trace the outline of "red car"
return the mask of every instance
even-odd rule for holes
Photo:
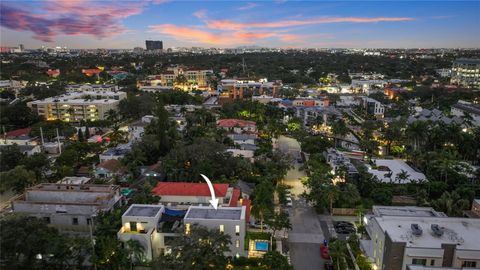
[[[328,247],[323,245],[319,247],[321,248],[320,249],[321,257],[325,259],[330,259],[329,250],[328,252]]]

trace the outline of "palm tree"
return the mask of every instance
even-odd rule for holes
[[[407,180],[408,180],[410,176],[407,171],[401,170],[401,172],[396,175],[395,180],[396,182],[400,184],[403,183],[407,182]]]
[[[261,226],[261,230],[263,233],[263,226],[264,220],[267,215],[272,212],[273,204],[273,186],[270,181],[265,179],[264,181],[255,188],[253,201],[252,202],[252,214],[256,217],[260,218]]]
[[[337,239],[329,245],[329,251],[334,263],[336,263],[337,267],[336,269],[341,270],[346,269],[345,260],[347,252],[346,242],[342,240]]]
[[[413,143],[413,145],[414,151],[418,149],[421,146],[423,141],[427,134],[428,128],[427,123],[423,121],[415,121],[407,127],[406,132],[407,136]]]
[[[325,194],[325,198],[327,199],[329,206],[330,215],[333,215],[333,203],[338,199],[340,192],[339,193],[339,188],[335,185],[331,184],[327,184],[327,185],[323,187],[323,193]]]
[[[131,239],[126,242],[126,245],[131,262],[132,267],[134,264],[134,262],[142,262],[144,259],[144,253],[145,249],[144,246],[137,240]]]
[[[340,120],[335,121],[332,126],[332,131],[334,135],[335,143],[336,146],[337,144],[337,137],[344,137],[348,134],[349,130],[345,123],[343,119],[338,119]]]

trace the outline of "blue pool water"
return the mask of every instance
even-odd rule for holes
[[[268,242],[256,242],[255,245],[255,249],[259,251],[268,251]]]

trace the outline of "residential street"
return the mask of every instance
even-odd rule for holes
[[[301,177],[305,176],[304,172],[299,170],[300,164],[297,163],[287,174],[283,182],[288,185],[292,186],[293,202],[293,207],[289,209],[292,225],[292,229],[289,233],[289,244],[291,261],[295,270],[300,270],[323,269],[323,260],[320,255],[319,248],[324,239],[318,216],[312,208],[306,204],[305,200],[299,196],[305,190],[300,181]],[[300,151],[300,145],[294,138],[281,137],[276,141],[278,149],[289,153],[295,157],[299,155]]]

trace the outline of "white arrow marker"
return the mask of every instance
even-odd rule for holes
[[[217,210],[218,204],[218,200],[215,196],[215,192],[212,184],[208,177],[202,174],[200,174],[204,179],[206,181],[211,194],[212,199],[210,200],[209,201],[215,210]]]

